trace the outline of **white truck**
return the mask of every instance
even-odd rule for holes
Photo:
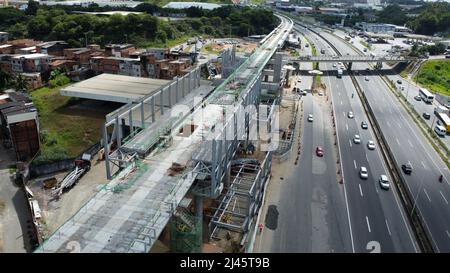
[[[337,72],[337,78],[342,78],[343,72],[343,70],[342,69],[338,69]]]
[[[437,106],[436,108],[435,106],[434,113],[437,115],[439,113],[447,114],[448,116],[449,112],[449,109],[447,107],[443,106]]]

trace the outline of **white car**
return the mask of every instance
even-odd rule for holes
[[[365,79],[365,81],[369,81],[369,77],[366,76]]]
[[[359,135],[355,135],[353,139],[353,142],[356,144],[360,144],[361,142],[360,136]]]
[[[370,150],[374,150],[375,149],[375,145],[374,141],[370,140],[369,140],[367,144],[368,149]]]
[[[360,166],[360,173],[359,171],[360,177],[360,178],[365,179],[369,178],[368,177],[368,173],[367,168],[362,166],[361,168]]]
[[[308,120],[309,122],[313,122],[313,115],[311,114],[308,115]]]
[[[337,66],[336,63],[333,63],[333,67],[336,67]]]
[[[389,181],[386,175],[381,175],[379,179],[380,187],[383,189],[388,190],[390,186]]]
[[[354,115],[352,111],[349,111],[347,115],[349,117],[347,118],[353,119],[354,117]]]

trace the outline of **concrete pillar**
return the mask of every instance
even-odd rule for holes
[[[277,52],[275,53],[274,66],[274,71],[273,82],[275,83],[279,83],[281,80],[281,71],[282,67],[283,55],[282,53]]]
[[[169,108],[172,108],[172,91],[173,87],[172,89],[173,84],[169,86],[168,89],[168,102]]]
[[[346,70],[351,71],[352,66],[352,62],[349,62],[348,65],[348,69]]]

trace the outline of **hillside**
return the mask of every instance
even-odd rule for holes
[[[418,82],[427,88],[431,90],[445,95],[450,96],[450,60],[429,60],[422,65],[416,77]]]

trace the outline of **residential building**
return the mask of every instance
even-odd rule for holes
[[[23,73],[21,74],[27,82],[27,88],[28,90],[32,90],[43,87],[44,85],[42,79],[41,74],[37,72],[33,72],[35,73]]]
[[[46,54],[36,53],[34,54],[20,55],[16,55],[12,57],[12,73],[19,73],[46,72],[50,70],[51,57]]]
[[[68,49],[64,49],[64,57],[70,60],[72,60],[76,61],[79,65],[84,66],[89,66],[92,50],[88,48],[66,48]]]
[[[107,56],[120,57],[128,58],[132,52],[136,51],[134,45],[130,44],[112,44],[105,46],[105,52]]]
[[[32,40],[34,39],[19,39],[15,40],[7,41],[9,42],[7,43],[13,46],[13,51],[14,53],[19,54],[18,51],[19,49],[33,47],[43,42]]]
[[[14,53],[14,49],[12,45],[8,44],[2,44],[4,45],[0,45],[0,54],[12,54]]]
[[[36,46],[30,46],[32,47],[20,48],[16,50],[16,54],[32,54],[37,53],[37,51]]]
[[[4,43],[8,41],[9,35],[9,33],[5,32],[0,32],[0,43]]]
[[[1,96],[0,105],[0,130],[4,145],[8,148],[13,148],[15,152],[17,161],[27,161],[34,157],[39,150],[40,146],[39,133],[39,123],[37,110],[28,96],[22,93],[14,92],[9,92]]]
[[[49,41],[51,42],[47,42],[41,43],[36,46],[37,50],[37,52],[54,56],[64,56],[64,49],[70,48],[69,47],[68,43],[67,43],[63,41]]]

